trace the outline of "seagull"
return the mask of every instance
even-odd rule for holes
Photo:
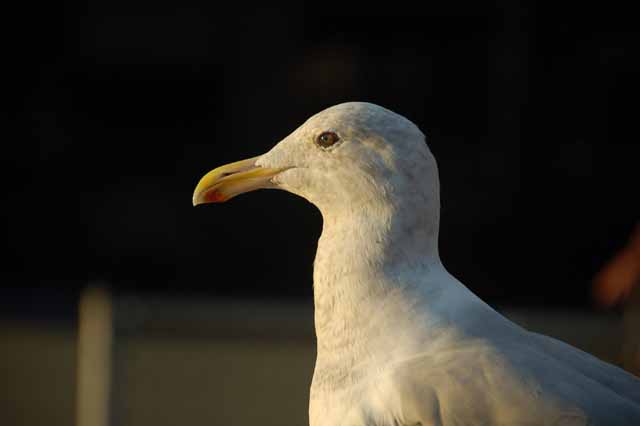
[[[528,331],[503,317],[469,290],[445,269],[438,254],[440,204],[438,166],[419,128],[403,116],[371,103],[351,102],[335,105],[313,116],[265,154],[219,167],[202,176],[193,193],[193,205],[225,201],[243,193],[262,188],[282,189],[300,196],[317,206],[324,220],[314,263],[314,318],[317,341],[317,356],[310,392],[309,416],[310,426],[423,426],[640,425],[640,381],[632,375],[556,339]]]

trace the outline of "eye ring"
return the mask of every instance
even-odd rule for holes
[[[330,131],[325,131],[316,137],[316,144],[322,148],[329,148],[335,144],[340,141],[340,137],[334,132]]]

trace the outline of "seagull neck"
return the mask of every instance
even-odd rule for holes
[[[314,287],[315,325],[318,344],[318,360],[328,366],[325,370],[340,369],[350,364],[361,362],[368,356],[380,356],[370,347],[377,340],[373,337],[381,334],[392,325],[387,322],[380,322],[380,318],[394,317],[398,319],[397,324],[409,324],[416,319],[415,313],[423,310],[413,308],[423,303],[423,290],[420,283],[408,278],[417,274],[423,278],[433,269],[441,265],[437,253],[437,223],[430,223],[423,218],[430,216],[437,222],[437,215],[416,215],[411,212],[399,212],[391,207],[347,212],[334,216],[326,215],[314,265]],[[387,315],[379,315],[382,310],[389,311]],[[332,360],[339,360],[340,365],[336,365]],[[389,335],[395,331],[389,330]]]
[[[395,205],[387,203],[371,206],[360,206],[356,208],[338,209],[323,213],[323,230],[319,241],[314,267],[323,271],[337,271],[341,274],[356,273],[365,271],[386,270],[401,266],[421,264],[439,258],[437,245],[439,221],[438,206],[432,208],[422,205]],[[323,278],[316,275],[316,279]]]

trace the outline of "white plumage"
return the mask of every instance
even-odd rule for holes
[[[320,208],[324,221],[314,266],[315,323],[318,349],[309,409],[311,426],[494,425],[640,425],[640,380],[622,370],[552,338],[529,332],[498,314],[446,271],[438,256],[439,188],[437,165],[419,129],[408,120],[381,107],[366,103],[346,103],[328,109],[313,117],[254,163],[261,168],[279,170],[264,187],[280,188],[302,196]],[[318,135],[328,131],[338,134],[340,141],[327,149],[317,145]]]

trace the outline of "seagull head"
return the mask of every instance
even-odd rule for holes
[[[376,209],[388,204],[397,208],[420,208],[420,203],[438,207],[438,176],[436,162],[425,142],[425,136],[416,126],[404,117],[377,105],[361,102],[348,102],[331,107],[311,117],[301,126],[263,155],[221,166],[204,175],[197,185],[193,195],[193,205],[226,201],[240,194],[263,188],[282,189],[301,196],[317,206],[325,216],[346,210],[367,213],[368,209]]]

